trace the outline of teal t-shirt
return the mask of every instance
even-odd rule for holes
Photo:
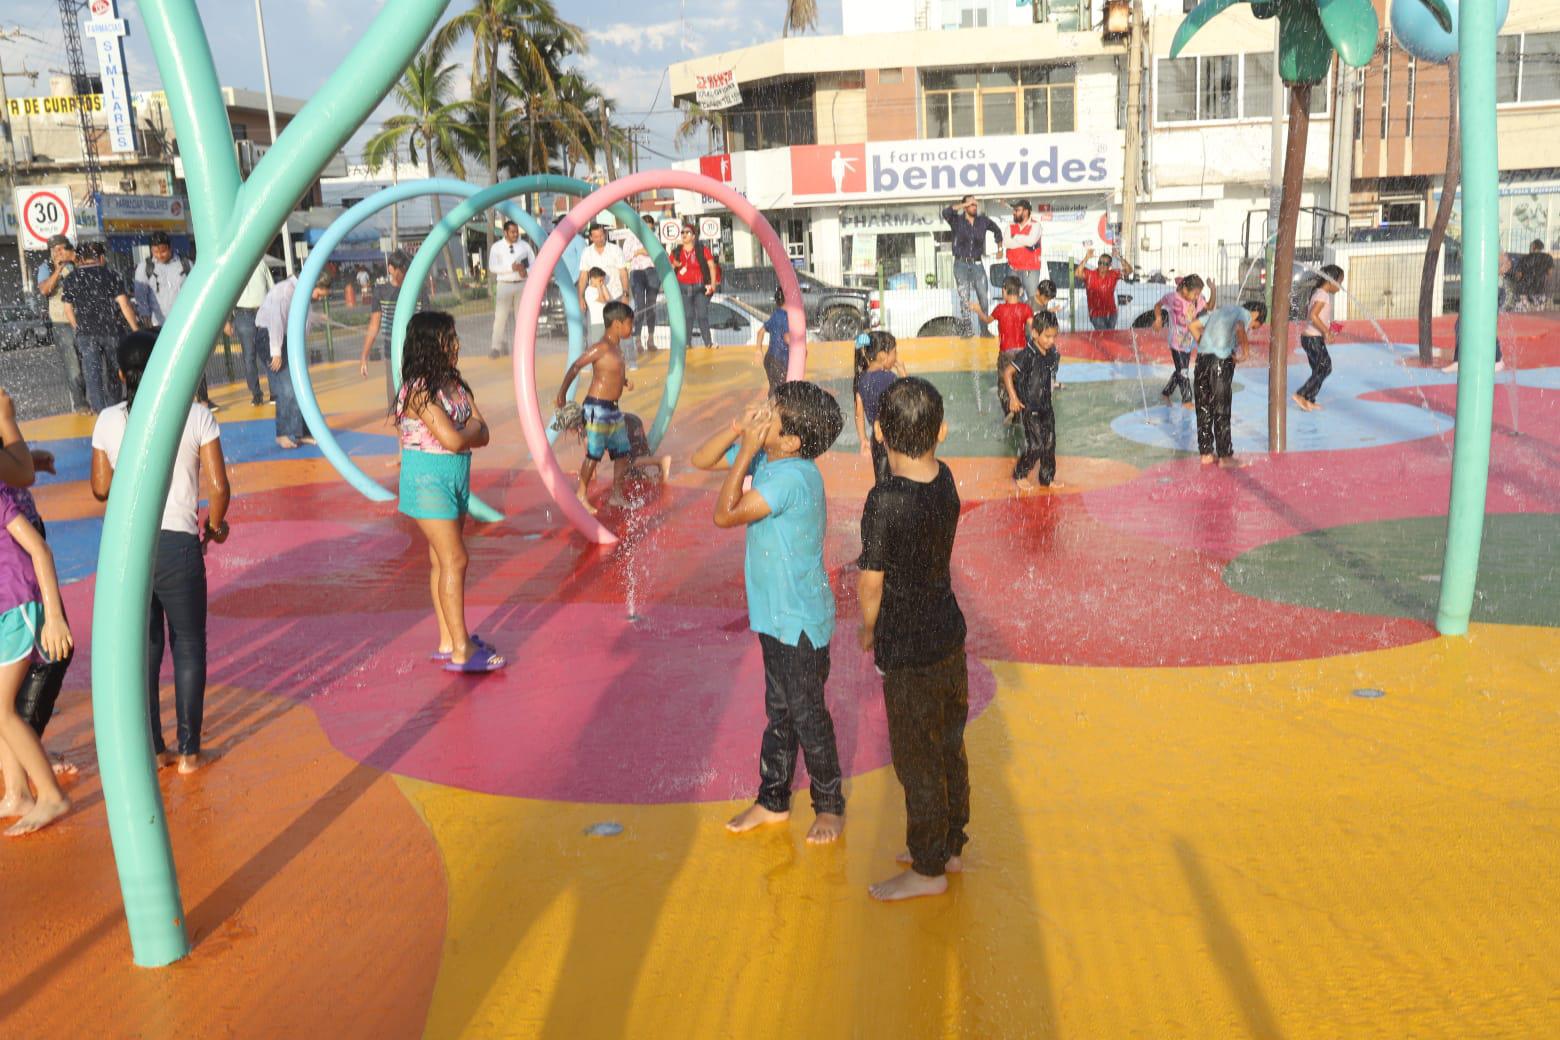
[[[745,579],[751,630],[796,647],[804,632],[814,647],[825,647],[832,639],[835,617],[835,601],[823,560],[823,543],[826,526],[826,499],[821,473],[812,459],[788,458],[772,462],[761,452],[751,466],[752,489],[761,495],[771,510],[770,515],[746,528]],[[735,460],[734,446],[727,460]]]
[[[1231,357],[1237,346],[1236,327],[1249,331],[1253,318],[1252,313],[1241,305],[1228,305],[1217,309],[1204,319],[1204,331],[1198,346],[1198,352],[1224,359]]]

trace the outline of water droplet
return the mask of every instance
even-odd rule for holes
[[[1377,688],[1357,688],[1352,691],[1353,696],[1364,699],[1378,699],[1385,696],[1385,691]]]
[[[585,835],[595,837],[611,837],[620,835],[624,829],[622,825],[613,821],[603,821],[591,825],[585,829]]]

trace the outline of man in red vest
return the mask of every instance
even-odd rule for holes
[[[1036,287],[1044,276],[1041,248],[1041,233],[1039,224],[1033,220],[1030,203],[1025,199],[1012,203],[1013,217],[1010,227],[1006,259],[1013,275],[1019,278],[1023,286],[1026,300],[1033,306]]]

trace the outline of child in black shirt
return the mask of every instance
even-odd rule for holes
[[[1014,471],[1015,488],[1022,493],[1036,489],[1028,478],[1029,471],[1039,465],[1036,474],[1040,486],[1062,488],[1064,484],[1054,480],[1056,469],[1056,429],[1051,393],[1059,362],[1059,353],[1055,345],[1059,330],[1055,314],[1040,310],[1032,319],[1029,339],[1014,366],[1003,374],[1008,386],[1010,412],[1018,417],[1024,435],[1024,448],[1018,458]]]
[[[906,794],[908,852],[899,859],[912,868],[869,889],[873,898],[889,902],[946,892],[946,873],[960,870],[969,812],[969,784],[963,737],[968,714],[965,621],[951,586],[950,565],[961,502],[950,469],[936,458],[936,446],[946,437],[942,398],[925,379],[909,377],[897,381],[882,394],[875,431],[887,450],[891,475],[869,491],[862,519],[859,596],[862,611],[861,648],[873,651],[883,684],[893,766]]]

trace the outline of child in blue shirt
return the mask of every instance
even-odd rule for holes
[[[810,381],[787,381],[777,387],[769,399],[706,441],[695,453],[691,463],[701,470],[727,470],[714,510],[716,527],[747,526],[745,580],[751,628],[759,637],[764,662],[766,727],[761,741],[758,800],[726,824],[735,834],[787,819],[798,745],[805,756],[816,819],[806,838],[811,844],[837,841],[843,829],[844,798],[833,724],[823,695],[830,668],[829,644],[834,630],[835,602],[823,560],[826,513],[825,489],[815,459],[831,447],[844,426],[836,399]],[[742,487],[747,476],[753,477],[750,489]]]
[[[1261,327],[1267,319],[1267,306],[1258,300],[1241,305],[1230,305],[1216,309],[1193,322],[1192,330],[1197,341],[1194,383],[1198,447],[1202,465],[1239,466],[1233,455],[1231,425],[1233,380],[1236,363],[1245,361],[1249,348],[1248,333]]]
[[[897,339],[890,333],[879,330],[860,334],[857,338],[855,352],[855,374],[853,394],[855,405],[855,422],[862,453],[873,463],[875,483],[881,483],[890,475],[886,450],[874,432],[879,402],[886,389],[905,374],[897,355]]]
[[[757,349],[758,358],[765,372],[770,392],[786,380],[789,360],[789,317],[784,308],[784,290],[777,288],[773,296],[775,308],[759,331]]]

